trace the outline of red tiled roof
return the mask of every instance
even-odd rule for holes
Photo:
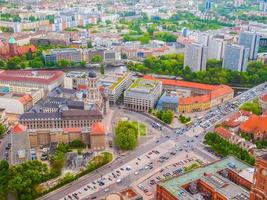
[[[82,129],[81,127],[67,127],[69,128],[64,128],[63,131],[68,132],[75,133],[79,133],[83,130]]]
[[[24,95],[18,100],[24,105],[25,105],[30,102],[32,101],[32,99],[31,95],[27,94],[28,95]]]
[[[49,70],[2,70],[4,71],[0,71],[0,80],[5,81],[16,81],[33,82],[38,83],[49,84],[55,81],[65,74],[64,73],[64,72],[56,70],[55,71]],[[34,74],[35,72],[37,75],[36,77]]]
[[[85,85],[78,85],[78,90],[86,90],[87,88],[87,86]]]
[[[226,85],[212,85],[199,83],[183,81],[174,80],[166,79],[157,79],[154,77],[150,75],[147,75],[143,77],[144,79],[153,80],[160,80],[164,86],[165,85],[175,86],[182,87],[191,88],[209,91],[211,92],[208,94],[201,95],[197,96],[182,98],[179,99],[179,104],[184,105],[186,105],[196,103],[203,103],[211,101],[213,99],[233,92],[233,89],[230,87]]]
[[[12,128],[12,130],[13,134],[17,134],[25,132],[27,129],[27,127],[20,124],[18,124]]]
[[[263,116],[251,115],[247,121],[243,122],[240,126],[240,130],[246,133],[250,133],[255,134],[260,133],[267,134],[267,117],[265,116]]]
[[[180,105],[184,105],[196,103],[202,103],[209,102],[210,100],[210,95],[206,94],[206,95],[195,96],[193,97],[179,98],[179,103]]]
[[[150,80],[159,80],[161,81],[163,85],[169,85],[182,87],[195,88],[205,90],[213,90],[217,89],[218,86],[206,84],[191,82],[175,80],[167,79],[159,79],[154,77],[150,75],[146,75],[142,78]]]
[[[232,136],[231,132],[222,127],[217,127],[215,130],[216,133],[218,134],[222,137],[226,139],[232,138],[230,137]]]
[[[266,101],[267,103],[267,94],[266,94],[262,96],[261,99],[262,101]]]
[[[33,45],[29,45],[27,46],[17,47],[17,52],[20,56],[21,55],[28,53],[29,51],[34,52],[38,51],[37,50],[37,48]]]
[[[105,133],[105,129],[103,123],[97,122],[95,123],[93,123],[91,127],[91,135],[104,135]]]

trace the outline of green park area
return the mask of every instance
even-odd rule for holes
[[[133,150],[137,147],[138,143],[139,136],[145,136],[147,132],[146,126],[143,124],[139,122],[135,121],[131,122],[127,121],[119,121],[115,129],[115,143],[119,149],[124,150]]]

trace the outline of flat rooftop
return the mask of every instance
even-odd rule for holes
[[[213,174],[217,173],[217,172],[227,168],[238,173],[242,172],[242,171],[250,168],[252,167],[239,160],[231,156],[230,156],[221,160],[202,167],[196,169],[192,171],[173,178],[167,180],[159,183],[159,185],[166,189],[166,190],[179,199],[191,200],[194,197],[188,192],[182,188],[182,186],[193,181],[198,180],[204,177],[204,174]]]
[[[138,79],[135,80],[135,81],[130,87],[127,91],[133,92],[146,93],[151,93],[151,91],[153,91],[160,82],[161,81],[155,80],[148,80],[140,78]]]

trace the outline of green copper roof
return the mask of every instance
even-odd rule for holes
[[[16,41],[14,37],[12,35],[9,40],[9,43],[12,44],[16,44]]]

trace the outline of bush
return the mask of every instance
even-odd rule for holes
[[[180,122],[184,124],[186,124],[190,122],[191,120],[191,118],[189,117],[185,117],[187,116],[180,115],[179,118]]]
[[[164,122],[168,124],[172,124],[171,123],[173,120],[174,114],[172,110],[165,110],[167,111],[162,110],[161,111],[157,111],[154,115],[159,119]]]
[[[69,147],[72,148],[85,148],[86,145],[81,141],[79,140],[73,140],[73,141],[69,143]]]

